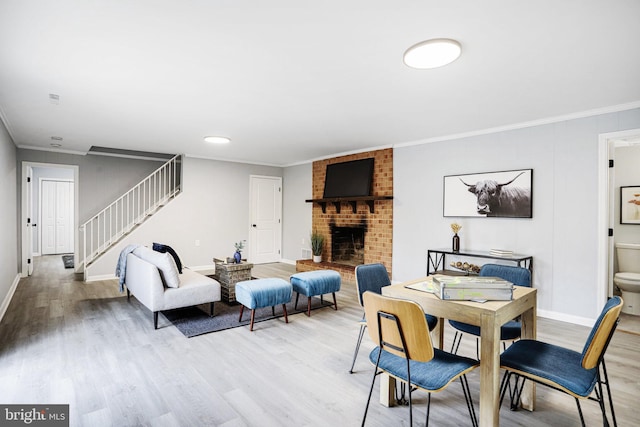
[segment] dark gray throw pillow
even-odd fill
[[[182,264],[179,257],[175,251],[174,249],[167,245],[158,243],[153,243],[153,250],[159,252],[164,253],[168,253],[173,257],[175,262],[178,269],[179,274],[182,274]]]

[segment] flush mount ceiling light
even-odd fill
[[[222,144],[226,144],[230,142],[230,138],[226,137],[218,136],[208,136],[204,138],[204,141],[211,143]]]
[[[418,69],[428,69],[440,67],[448,64],[456,60],[461,54],[461,44],[455,40],[442,38],[423,41],[411,47],[405,52],[403,59],[407,66]]]

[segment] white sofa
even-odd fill
[[[154,328],[157,329],[158,313],[161,311],[210,303],[210,316],[214,315],[214,302],[221,300],[221,288],[218,281],[186,268],[179,275],[175,262],[169,253],[160,253],[146,247],[140,246],[126,256],[125,284],[128,298],[132,294],[145,306],[153,312],[154,318]]]

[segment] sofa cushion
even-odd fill
[[[182,274],[182,264],[180,258],[176,252],[171,246],[154,242],[152,247],[154,251],[165,253],[169,253],[173,257],[177,267],[179,274]]]
[[[221,287],[218,281],[199,273],[185,268],[180,278],[180,288],[166,288],[164,294],[164,306],[162,310],[178,308],[213,302],[221,300]]]
[[[180,280],[178,270],[175,262],[172,256],[168,253],[163,253],[154,251],[144,246],[141,246],[135,249],[133,253],[140,258],[156,266],[160,271],[161,277],[165,286],[172,288],[178,288],[180,284]]]

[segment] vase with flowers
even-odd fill
[[[457,233],[461,230],[462,226],[456,223],[452,223],[451,226],[452,232],[453,230],[454,235],[452,239],[452,250],[454,253],[458,253],[460,249],[460,239]]]
[[[236,264],[240,264],[242,260],[242,257],[241,252],[244,247],[244,241],[239,241],[234,244],[236,249],[235,253],[234,254],[234,260]]]

